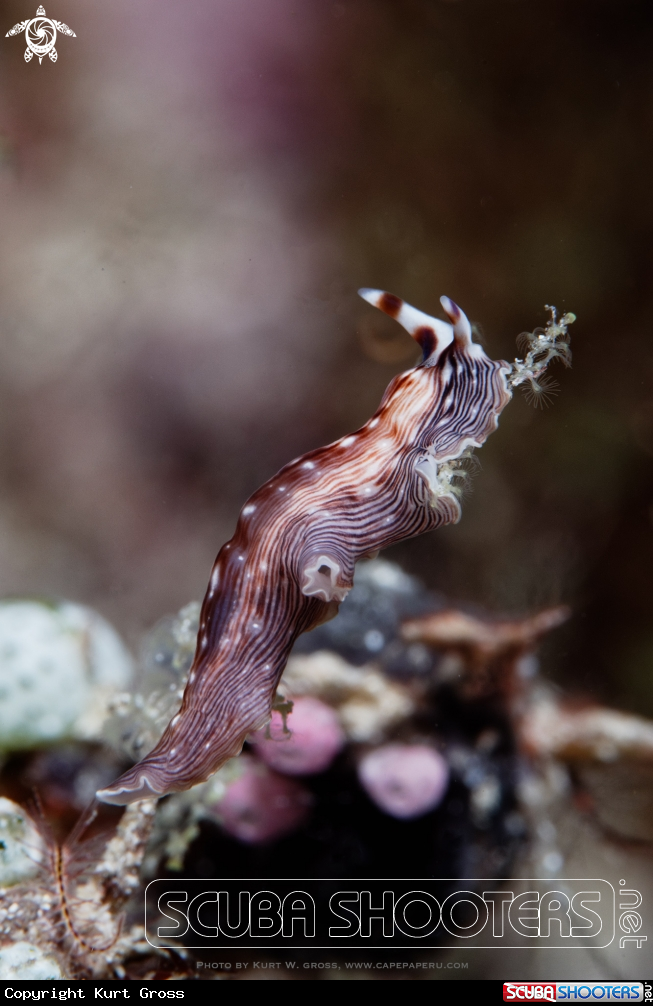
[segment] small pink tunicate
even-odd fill
[[[268,727],[258,731],[253,740],[257,754],[266,764],[280,772],[290,775],[305,775],[325,771],[345,744],[345,738],[336,713],[330,706],[312,697],[301,697],[293,701],[293,710],[287,717],[287,730],[285,731],[281,714],[275,711]]]
[[[383,811],[396,818],[407,819],[418,817],[438,806],[446,791],[449,779],[449,769],[446,761],[437,751],[425,745],[388,744],[372,751],[362,758],[358,766],[358,774],[361,784],[370,797]]]
[[[312,794],[299,783],[277,774],[256,759],[242,756],[244,770],[240,776],[228,785],[224,796],[211,810],[211,815],[217,819],[227,833],[247,844],[255,844],[268,842],[290,833],[302,825],[306,819],[312,803]]]

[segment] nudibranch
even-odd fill
[[[375,414],[361,429],[288,464],[249,499],[241,511],[234,536],[218,553],[201,611],[196,652],[181,706],[152,752],[97,796],[105,802],[120,804],[181,791],[203,781],[240,750],[246,738],[268,721],[277,685],[296,637],[334,616],[353,584],[355,562],[391,545],[460,519],[460,493],[465,481],[467,460],[497,427],[499,415],[512,396],[512,387],[526,383],[536,392],[543,369],[556,355],[568,364],[567,325],[575,319],[570,314],[557,321],[553,309],[548,327],[527,336],[527,356],[513,364],[492,360],[473,339],[469,320],[449,298],[440,298],[449,323],[427,315],[386,292],[363,289],[360,296],[398,321],[423,349],[421,363],[391,381]]]

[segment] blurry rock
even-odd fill
[[[522,619],[498,620],[480,619],[459,610],[445,610],[405,622],[400,630],[406,642],[421,643],[458,658],[457,663],[445,662],[441,670],[441,678],[460,678],[459,688],[467,699],[486,697],[496,694],[508,699],[521,690],[521,679],[529,677],[534,669],[528,659],[543,636],[565,622],[571,616],[568,608],[559,606]]]
[[[573,776],[577,804],[589,818],[599,825],[605,837],[640,842],[653,842],[653,723],[640,717],[604,707],[571,708],[543,685],[533,691],[529,705],[519,724],[519,736],[523,748],[536,763],[567,764]]]
[[[581,806],[595,823],[599,824],[604,835],[615,840],[624,839],[641,843],[653,843],[653,761],[645,762],[624,758],[612,763],[579,764],[577,771],[577,781],[586,799],[581,801]],[[592,803],[587,806],[587,796]]]
[[[241,756],[241,774],[227,786],[224,795],[211,809],[210,816],[220,824],[227,833],[247,844],[257,844],[271,841],[291,832],[303,824],[307,817],[312,803],[311,793],[297,782],[274,772],[254,758]]]
[[[398,565],[382,559],[360,561],[355,569],[354,587],[340,606],[338,617],[301,636],[295,645],[294,654],[312,653],[319,650],[335,650],[353,665],[361,666],[372,659],[389,674],[402,676],[428,672],[433,665],[433,657],[423,645],[403,642],[399,632],[401,621],[432,610],[439,605],[438,599],[426,591],[418,579],[410,576]]]
[[[291,657],[280,684],[284,693],[293,696],[312,695],[334,707],[338,712],[341,724],[348,738],[355,742],[374,742],[382,739],[386,730],[410,716],[414,710],[414,703],[407,690],[371,667],[353,667],[336,654],[328,651],[320,651],[310,655]]]
[[[358,767],[358,773],[361,784],[373,801],[385,812],[396,818],[407,819],[418,817],[437,807],[446,792],[449,780],[449,769],[445,760],[432,748],[425,745],[388,744],[369,753],[362,758]]]
[[[292,711],[284,717],[279,711],[273,712],[270,724],[258,732],[252,740],[257,754],[268,766],[284,774],[293,775],[305,775],[325,771],[345,744],[346,740],[337,715],[332,708],[318,699],[307,696],[294,700]]]
[[[524,821],[529,841],[526,858],[517,869],[516,876],[520,875],[520,870],[534,871],[533,875],[553,877],[561,875],[566,859],[558,840],[558,822],[568,814],[571,806],[572,787],[570,777],[566,767],[554,759],[535,759],[531,761],[524,760],[521,765],[516,788],[519,816]],[[524,861],[530,863],[529,867],[523,866]]]
[[[33,599],[0,602],[0,748],[6,750],[28,748],[68,738],[95,738],[99,734],[109,698],[130,682],[132,670],[131,658],[119,637],[109,624],[93,610],[72,603],[50,604]]]
[[[43,839],[31,820],[21,807],[8,799],[0,797],[0,887],[8,887],[35,877],[39,873],[45,850]]]
[[[57,961],[52,957],[46,954],[36,946],[26,941],[18,941],[0,946],[0,980],[60,980],[66,978]]]
[[[595,706],[582,709],[568,709],[552,695],[542,691],[530,705],[520,724],[520,733],[523,745],[530,754],[541,757],[556,757],[566,761],[590,761],[611,762],[623,757],[653,761],[653,723],[640,717],[615,710]]]
[[[500,806],[502,793],[500,782],[496,776],[488,775],[470,790],[470,807],[473,819],[478,826],[482,827]]]

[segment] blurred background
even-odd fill
[[[401,329],[356,298],[359,285],[387,288],[433,314],[445,292],[478,324],[489,355],[513,359],[517,334],[545,323],[545,303],[576,312],[573,371],[560,371],[560,396],[542,413],[517,396],[480,456],[482,467],[459,524],[389,550],[390,557],[447,599],[493,613],[516,614],[564,601],[575,615],[549,646],[544,671],[578,693],[653,716],[653,442],[652,243],[653,10],[650,3],[591,0],[312,0],[176,0],[48,0],[46,14],[71,26],[77,38],[58,36],[58,62],[24,62],[25,37],[3,38],[13,24],[34,16],[37,0],[3,0],[0,64],[0,594],[61,596],[99,609],[133,645],[159,617],[203,596],[211,565],[248,495],[292,457],[345,434],[369,418],[391,376],[415,363],[415,345]]]

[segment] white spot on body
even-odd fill
[[[349,446],[355,442],[356,438],[354,435],[351,435],[346,437],[340,441],[340,445],[343,447]]]
[[[376,495],[379,491],[380,488],[377,483],[371,482],[363,485],[359,487],[357,491],[359,495],[367,498]]]
[[[311,469],[315,468],[315,464],[310,461],[306,461],[302,466],[302,467],[307,469]]]
[[[246,516],[252,513],[256,510],[256,506],[254,504],[250,504],[246,506],[242,509],[242,514]]]
[[[368,426],[370,428],[374,428],[378,425],[379,421],[379,419],[377,418],[373,418],[373,419],[369,421]]]

